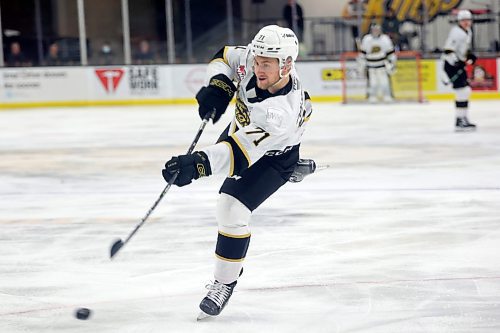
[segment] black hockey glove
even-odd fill
[[[190,184],[193,179],[198,179],[198,178],[211,175],[211,167],[207,155],[203,152],[195,152],[191,154],[173,157],[165,164],[165,168],[162,171],[163,178],[168,182],[178,171],[179,174],[174,182],[174,184],[180,187]]]
[[[202,120],[208,114],[209,114],[215,110],[215,115],[213,119],[213,123],[217,122],[225,111],[229,103],[233,97],[236,90],[236,88],[231,80],[225,74],[218,74],[211,78],[208,86],[200,89],[196,96],[199,106],[199,114]]]
[[[466,58],[467,56],[467,60],[466,62],[471,65],[475,63],[477,59],[477,56],[471,52],[468,52]]]

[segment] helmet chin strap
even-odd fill
[[[273,87],[279,83],[280,83],[282,79],[286,77],[289,73],[287,75],[283,75],[283,71],[285,71],[286,67],[285,63],[284,65],[280,66],[279,77],[279,79],[271,85],[270,85],[268,89]],[[290,72],[291,70],[291,66],[293,65],[290,65]]]
[[[267,90],[268,90],[273,87],[279,84],[284,78],[288,76],[287,74],[286,76],[281,74],[282,70],[280,70],[280,78],[275,82],[271,85],[269,86]]]
[[[268,91],[271,87],[272,88],[281,82],[283,78],[285,78],[290,72],[292,68],[293,64],[292,62],[290,65],[290,70],[288,74],[284,75],[283,72],[285,71],[286,67],[286,63],[283,63],[282,65],[282,60],[280,59],[278,59],[280,64],[279,77],[279,79],[277,80],[268,87],[267,89]]]

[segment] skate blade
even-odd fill
[[[476,128],[457,128],[456,127],[455,132],[472,132],[476,131]]]
[[[315,172],[321,171],[326,169],[330,168],[330,165],[326,164],[324,165],[317,165],[316,168]]]
[[[212,316],[202,311],[198,314],[197,321],[201,321],[209,318],[215,317],[216,316]]]

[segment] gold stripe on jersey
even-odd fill
[[[238,129],[238,128],[235,121],[232,121],[230,125],[230,129],[229,129],[228,133],[230,133],[229,135],[235,134]]]
[[[249,167],[250,163],[250,159],[245,149],[241,143],[234,134],[221,141],[222,142],[227,142],[231,146],[232,150],[231,149],[233,160],[232,158],[233,164],[233,170],[232,175],[241,175],[241,171],[242,172]]]
[[[312,114],[313,108],[312,110],[312,106],[308,109],[310,110],[305,110],[308,111],[308,115],[307,113],[304,119],[304,122],[310,121],[309,120]],[[304,91],[305,102],[311,103],[311,98],[308,92],[306,91]]]
[[[229,176],[233,176],[234,174],[234,153],[232,147],[230,143],[225,141],[222,141],[222,143],[228,146],[230,153],[230,165]]]
[[[223,60],[228,66],[229,64],[229,62],[227,58],[228,47],[226,47],[228,46],[224,47],[223,56]]]
[[[226,47],[221,48],[214,56],[210,62],[210,63],[215,62],[222,62],[229,66],[229,62],[227,58],[227,55],[228,47],[224,46]]]
[[[252,164],[251,163],[251,160],[249,156],[247,151],[241,143],[235,134],[232,134],[231,137],[236,143],[240,149],[241,151],[244,155],[247,161],[248,165]]]
[[[211,63],[209,64],[213,63],[220,62],[225,64],[228,65],[222,58],[219,58],[215,59],[209,62]]]

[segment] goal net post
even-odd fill
[[[419,103],[424,102],[422,89],[421,62],[421,56],[419,52],[409,51],[396,52],[397,59],[396,70],[390,77],[391,88],[394,101],[399,102],[415,102]],[[367,97],[368,86],[367,69],[359,62],[359,52],[347,52],[342,54],[340,59],[342,72],[342,97],[343,103],[361,103],[368,102],[368,95]]]

